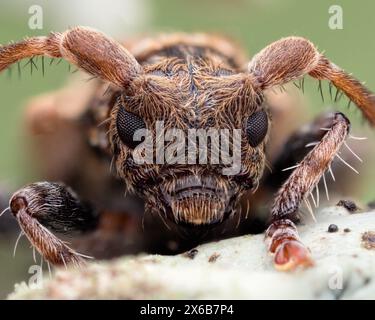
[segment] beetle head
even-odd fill
[[[244,191],[256,188],[262,173],[265,161],[265,143],[267,139],[269,120],[268,115],[263,103],[263,95],[254,85],[254,80],[249,73],[239,73],[237,67],[210,51],[195,53],[193,48],[186,49],[180,47],[178,57],[171,57],[162,56],[142,64],[143,72],[119,98],[112,111],[111,117],[110,140],[118,174],[124,179],[128,188],[145,198],[148,210],[155,212],[178,224],[197,226],[214,225],[233,215],[237,201]]]

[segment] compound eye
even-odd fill
[[[117,131],[121,141],[129,147],[134,149],[138,145],[143,141],[134,141],[134,135],[137,130],[146,128],[144,121],[138,116],[133,113],[127,111],[121,106],[118,112],[116,121]]]
[[[255,147],[261,143],[265,137],[267,133],[268,129],[268,118],[267,114],[264,110],[260,110],[255,112],[248,118],[246,126],[246,132],[247,136],[250,146]]]

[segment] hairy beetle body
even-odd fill
[[[35,132],[46,133],[46,140],[53,141],[51,131],[64,130],[72,139],[64,139],[63,146],[58,147],[65,158],[51,159],[49,176],[73,185],[83,197],[91,200],[104,217],[112,211],[133,212],[142,211],[136,204],[138,200],[123,202],[121,193],[125,191],[143,200],[146,216],[158,216],[167,226],[182,231],[183,235],[198,239],[198,234],[223,224],[235,217],[241,222],[238,205],[243,193],[257,191],[266,165],[266,148],[271,128],[272,104],[267,99],[270,89],[308,75],[318,80],[328,80],[356,104],[370,124],[375,124],[375,99],[373,94],[358,81],[320,54],[309,40],[298,37],[288,37],[275,42],[259,52],[246,65],[246,59],[239,48],[224,38],[202,34],[174,34],[136,40],[123,45],[92,29],[79,27],[60,33],[52,33],[48,36],[32,38],[0,48],[0,71],[22,58],[42,55],[64,59],[97,78],[90,87],[85,99],[73,101],[76,105],[69,110],[64,101],[50,101],[47,96],[36,102],[30,112],[29,123]],[[350,122],[342,113],[332,112],[318,117],[307,131],[301,131],[298,140],[306,141],[310,149],[290,141],[287,146],[298,157],[298,164],[290,164],[290,158],[276,156],[272,159],[276,167],[282,163],[295,170],[282,178],[278,173],[267,175],[263,194],[275,191],[275,185],[279,190],[270,208],[271,223],[266,233],[270,253],[274,254],[275,266],[282,271],[313,264],[309,252],[300,240],[293,221],[297,221],[299,208],[304,201],[309,208],[308,198],[323,177],[326,190],[325,171],[332,171],[332,162],[338,154],[348,135]],[[74,258],[74,251],[70,251],[43,229],[45,225],[53,225],[44,214],[33,214],[31,205],[11,207],[14,216],[25,218],[22,229],[32,243],[48,261],[59,265],[67,251]],[[29,200],[40,199],[37,184],[27,187]],[[108,174],[108,166],[113,166],[117,180]],[[53,244],[49,252],[43,242],[43,238]],[[60,192],[58,196],[63,200],[70,192]],[[81,219],[79,214],[73,214],[72,221]],[[66,162],[70,164],[69,170],[65,170]],[[64,185],[50,185],[59,189]],[[46,207],[50,201],[45,197]],[[78,201],[75,208],[81,208]]]

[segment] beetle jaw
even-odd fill
[[[192,175],[188,175],[174,180],[168,181],[160,186],[161,198],[167,218],[179,225],[196,226],[206,226],[215,225],[222,222],[231,215],[235,198],[237,198],[236,190],[236,186],[230,183],[226,180],[211,176],[199,177]]]

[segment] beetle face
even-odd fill
[[[187,64],[177,60],[173,65],[169,61],[168,68],[150,65],[148,74],[133,85],[135,89],[132,94],[122,95],[113,109],[110,136],[114,158],[119,176],[123,178],[128,189],[137,193],[145,199],[148,210],[162,214],[175,223],[196,226],[214,225],[233,215],[235,205],[243,192],[257,185],[263,170],[265,159],[264,149],[268,131],[269,118],[262,104],[262,96],[253,89],[251,79],[236,74],[227,67],[226,71],[214,64],[203,63],[199,60]]]

